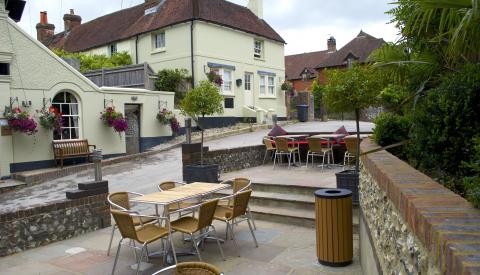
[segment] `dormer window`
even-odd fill
[[[117,44],[115,43],[111,44],[109,46],[109,56],[111,56],[117,53],[118,52],[117,49]]]
[[[8,63],[0,63],[0,75],[10,75],[10,64]]]
[[[263,41],[258,40],[254,40],[254,58],[259,58],[259,59],[263,58],[263,48],[264,44]]]

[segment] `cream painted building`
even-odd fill
[[[82,24],[80,16],[71,13],[64,16],[66,30],[53,36],[53,26],[44,21],[37,25],[38,39],[52,48],[62,48],[67,51],[109,55],[115,52],[127,51],[135,63],[140,64],[146,62],[156,71],[166,68],[170,69],[181,68],[186,69],[192,74],[195,84],[207,78],[207,73],[214,70],[224,79],[221,90],[225,99],[223,117],[209,118],[209,126],[218,126],[245,120],[264,120],[266,115],[276,114],[281,119],[286,117],[285,94],[280,88],[285,76],[284,51],[285,41],[263,19],[263,0],[249,0],[248,8],[223,0],[149,0],[142,4],[107,15]]]
[[[4,1],[0,0],[0,61],[0,178],[7,177],[14,172],[54,166],[52,140],[57,139],[86,139],[103,151],[104,156],[109,157],[142,151],[161,142],[172,135],[170,127],[162,125],[155,119],[160,106],[173,108],[173,93],[135,89],[98,87],[54,54],[49,49],[27,34],[9,18],[5,10]],[[9,130],[8,122],[4,117],[4,112],[10,108],[18,107],[28,112],[38,121],[38,115],[35,111],[51,105],[60,106],[64,116],[65,123],[60,132],[48,131],[38,125],[38,132],[32,136]],[[125,114],[130,124],[127,132],[120,135],[104,125],[100,119],[100,114],[106,106],[113,106],[119,111]]]

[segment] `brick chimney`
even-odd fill
[[[334,37],[332,35],[327,41],[328,52],[333,52],[337,51],[336,46],[336,41]]]
[[[63,16],[64,24],[64,28],[65,32],[69,32],[70,31],[81,24],[82,19],[79,15],[75,15],[73,9],[70,9],[70,13]]]
[[[249,0],[247,7],[255,14],[258,18],[263,19],[263,0]]]
[[[48,40],[52,38],[54,35],[55,26],[53,24],[49,24],[48,21],[47,12],[45,11],[41,11],[40,14],[40,21],[41,22],[36,25],[37,33],[37,40],[45,44]]]

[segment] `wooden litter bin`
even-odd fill
[[[316,220],[316,235],[317,255],[319,263],[323,265],[338,267],[347,265],[352,262],[353,254],[352,210],[352,192],[345,189],[322,189],[315,192],[316,200],[315,204]]]

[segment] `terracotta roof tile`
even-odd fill
[[[305,68],[309,69],[311,71],[315,72],[315,66],[322,62],[331,54],[326,50],[324,51],[320,51],[300,54],[285,56],[285,60],[286,78],[287,80],[302,79],[301,74]]]
[[[47,45],[53,47],[58,47],[70,52],[84,51],[92,48],[133,37],[137,35],[180,23],[190,21],[194,18],[193,7],[193,1],[198,1],[198,14],[196,19],[213,23],[254,34],[283,43],[285,43],[282,37],[271,28],[265,21],[260,19],[247,8],[224,0],[166,0],[157,12],[148,15],[144,15],[145,10],[156,6],[160,0],[153,0],[139,5],[97,18],[91,21],[85,23],[75,28],[69,33],[62,32],[56,35]]]
[[[357,61],[362,63],[366,61],[370,54],[375,50],[382,46],[386,42],[382,39],[376,38],[362,31],[361,31],[357,37],[356,37],[339,50],[333,53],[327,58],[317,64],[316,69],[320,69],[324,68],[333,67],[343,66],[347,64],[347,57],[352,54]]]

